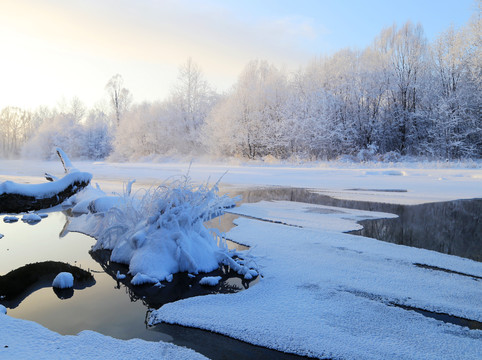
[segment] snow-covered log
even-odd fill
[[[66,173],[64,177],[55,180],[48,183],[36,184],[21,184],[10,181],[6,181],[0,184],[0,213],[17,213],[43,209],[55,206],[61,203],[87,186],[92,178],[92,174],[85,172],[81,172],[74,168],[67,156],[61,149],[56,149],[63,163]]]

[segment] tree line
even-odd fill
[[[190,59],[179,68],[178,81],[164,101],[133,103],[131,93],[124,85],[122,75],[115,75],[105,84],[109,104],[88,110],[77,97],[55,109],[41,108],[31,112],[9,106],[0,112],[1,155],[5,157],[35,154],[48,159],[54,146],[60,146],[75,158],[129,160],[156,155],[175,155],[192,156],[208,154],[220,157],[239,157],[254,159],[270,156],[280,159],[333,159],[344,157],[361,161],[375,159],[393,161],[402,156],[420,156],[436,159],[482,158],[482,38],[480,8],[463,28],[450,27],[429,44],[425,38],[422,26],[408,22],[400,26],[394,25],[382,30],[370,45],[363,50],[343,49],[332,55],[317,58],[295,72],[289,72],[263,60],[254,60],[247,64],[230,90],[222,94],[217,93],[206,80],[200,68]]]

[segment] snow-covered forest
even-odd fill
[[[305,159],[309,160],[345,158],[363,161],[376,158],[388,161],[395,161],[401,156],[420,156],[433,159],[482,158],[482,19],[479,11],[461,28],[450,27],[429,44],[421,26],[408,22],[383,29],[368,47],[359,50],[345,49],[328,56],[321,56],[295,71],[288,71],[263,60],[253,60],[247,64],[230,90],[222,94],[217,93],[205,78],[201,69],[191,58],[180,66],[177,83],[173,84],[169,97],[155,102],[135,102],[127,84],[118,73],[105,83],[105,98],[89,109],[77,98],[62,101],[56,108],[42,107],[32,111],[8,106],[0,111],[0,156],[10,158],[25,156],[47,159],[54,156],[53,149],[59,145],[74,158],[93,159],[133,160],[156,156],[194,156],[202,154],[218,157],[239,157],[258,160],[267,156],[279,159]]]

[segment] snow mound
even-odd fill
[[[67,272],[62,272],[57,275],[53,281],[52,286],[56,288],[64,289],[73,287],[74,279],[73,275],[71,273]]]
[[[137,273],[133,278],[132,277],[131,284],[135,285],[150,284],[154,284],[158,283],[158,280],[157,279],[141,273]]]
[[[118,196],[103,196],[98,198],[91,201],[88,206],[88,210],[92,213],[101,213],[106,212],[110,209],[114,207],[119,207],[123,205],[122,203],[124,199],[122,197]]]
[[[6,314],[7,312],[7,311],[6,307],[0,304],[0,314]]]
[[[214,286],[217,285],[222,278],[221,276],[213,276],[209,277],[203,277],[199,282],[200,285]]]
[[[100,197],[96,200],[104,205],[101,213],[91,213],[73,219],[68,230],[84,232],[96,238],[98,242],[94,245],[93,250],[105,249],[112,250],[110,261],[129,265],[129,272],[133,277],[131,283],[135,285],[172,280],[172,275],[179,272],[199,273],[214,271],[221,264],[229,265],[232,269],[243,275],[250,271],[249,262],[241,264],[241,256],[237,252],[228,250],[225,240],[214,230],[215,236],[204,226],[204,222],[224,213],[224,209],[233,207],[236,200],[225,196],[218,196],[218,183],[210,188],[206,185],[195,187],[186,175],[153,189],[139,191],[131,196],[132,181],[128,184],[123,196],[112,197],[108,200],[104,197]]]
[[[19,220],[18,217],[14,216],[5,216],[3,219],[4,222],[7,223],[13,223],[18,221]]]
[[[41,221],[42,219],[39,215],[32,213],[27,214],[23,215],[22,220],[23,221],[29,223],[33,223]]]
[[[398,176],[407,176],[407,174],[405,171],[397,170],[387,170],[383,171],[366,171],[365,174],[368,175],[379,175]]]
[[[184,360],[206,360],[207,358],[191,349],[164,342],[146,341],[138,339],[122,340],[100,334],[93,331],[85,330],[76,335],[61,335],[31,321],[18,319],[8,316],[0,316],[0,329],[1,359],[37,359],[44,360],[48,359],[91,360],[119,359],[126,360],[165,360],[169,359]]]

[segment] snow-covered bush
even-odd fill
[[[372,161],[376,160],[376,155],[378,147],[374,144],[371,144],[365,149],[360,150],[357,154],[357,160],[361,162]]]
[[[382,155],[381,154],[380,160],[384,162],[397,162],[400,160],[401,156],[399,152],[397,151],[390,151],[386,153]]]
[[[225,195],[219,197],[217,184],[211,187],[204,185],[196,187],[191,183],[189,177],[185,176],[155,188],[131,193],[132,182],[128,184],[124,195],[120,197],[107,212],[90,213],[72,221],[86,221],[82,230],[98,239],[92,250],[107,249],[112,250],[110,261],[128,264],[133,284],[152,283],[165,280],[170,281],[173,274],[186,271],[190,273],[209,272],[218,268],[220,264],[228,265],[235,271],[247,278],[255,277],[258,273],[236,257],[240,253],[228,250],[225,241],[217,230],[213,230],[215,236],[204,226],[204,222],[223,213],[225,208],[234,206],[236,200]]]

